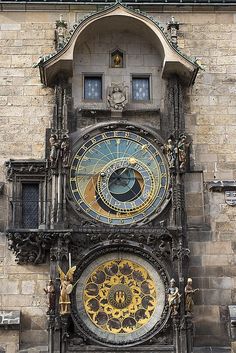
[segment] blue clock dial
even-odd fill
[[[169,186],[169,174],[166,160],[162,153],[162,151],[147,139],[135,133],[120,130],[122,131],[110,131],[102,134],[98,134],[84,143],[78,150],[73,159],[70,174],[70,185],[74,200],[86,214],[97,220],[104,223],[116,225],[125,225],[143,222],[147,217],[151,217],[160,213],[166,204],[166,197]]]

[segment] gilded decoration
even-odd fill
[[[117,334],[131,333],[139,329],[147,324],[152,316],[157,303],[157,291],[153,279],[144,267],[130,260],[125,259],[117,260],[108,261],[103,263],[94,270],[87,280],[83,295],[83,299],[86,313],[92,322],[101,329],[110,333]]]

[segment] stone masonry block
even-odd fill
[[[220,254],[218,255],[225,254],[223,255],[229,254],[233,254],[232,245],[230,241],[216,241],[214,242],[208,242],[205,244],[206,248],[206,254],[215,255]]]
[[[35,292],[35,288],[36,284],[35,281],[22,281],[22,294],[34,294]]]
[[[227,289],[202,289],[201,292],[203,300],[203,303],[206,305],[228,305],[230,302],[231,304],[231,290]]]
[[[18,67],[16,68],[25,67],[32,67],[33,64],[32,55],[13,55],[12,58],[12,67]]]
[[[11,281],[7,280],[4,278],[5,279],[0,279],[0,294],[7,295],[15,294],[19,294],[19,281]]]
[[[212,256],[207,255],[203,255],[202,258],[202,262],[203,266],[224,266],[229,264],[229,260],[227,255],[222,255],[218,254],[220,255],[210,255]]]
[[[17,305],[19,307],[24,307],[32,304],[32,296],[28,295],[23,295],[15,294],[17,295],[10,294],[8,295],[3,296],[2,300],[2,304],[4,308],[9,308],[14,307]]]
[[[30,331],[25,331],[21,333],[21,341],[22,345],[27,344],[27,345],[36,346],[43,345],[47,345],[48,339],[48,335],[46,330],[28,330]]]
[[[216,278],[212,277],[213,278],[209,278],[210,283],[210,287],[213,288],[225,289],[229,289],[233,288],[233,279],[229,277],[223,277],[219,278],[215,277]]]
[[[1,26],[1,30],[4,31],[13,31],[11,30],[17,31],[21,30],[21,24],[17,23],[2,23]]]

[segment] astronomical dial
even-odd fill
[[[165,309],[166,303],[165,287],[164,283],[163,270],[161,275],[153,266],[149,261],[134,254],[126,253],[121,251],[104,254],[106,255],[97,256],[92,262],[88,264],[78,278],[76,288],[74,292],[74,297],[76,304],[76,309],[74,313],[75,320],[86,333],[97,341],[113,346],[134,344],[138,344],[139,340],[150,338],[156,330],[160,330],[166,318],[167,312]]]
[[[78,150],[73,159],[70,174],[70,185],[74,200],[86,214],[97,220],[107,224],[118,225],[126,225],[134,223],[139,223],[152,215],[156,215],[162,211],[168,188],[169,182],[169,175],[166,161],[160,149],[153,144],[147,139],[135,133],[120,130],[122,131],[110,131],[102,134],[98,134],[84,143]]]

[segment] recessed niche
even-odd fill
[[[116,49],[112,51],[110,55],[110,66],[113,68],[123,68],[124,66],[124,52],[119,49]]]

